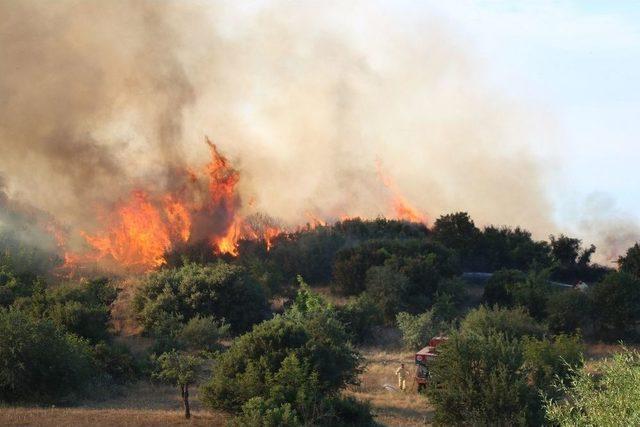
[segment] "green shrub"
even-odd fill
[[[106,279],[97,279],[89,281],[61,285],[54,288],[47,288],[35,293],[29,297],[19,298],[13,305],[24,311],[28,311],[34,317],[51,319],[55,325],[79,336],[85,338],[94,343],[109,339],[110,307],[117,295],[115,287]]]
[[[508,285],[507,289],[512,298],[514,305],[524,307],[532,317],[541,322],[547,316],[547,302],[550,295],[554,290],[549,283],[550,269],[540,271],[532,270],[527,276],[525,281]]]
[[[141,372],[141,368],[137,361],[127,346],[122,344],[101,342],[93,348],[93,363],[96,374],[101,374],[107,383],[125,384],[133,382],[140,377]]]
[[[601,338],[611,340],[617,340],[625,338],[636,338],[636,325],[640,318],[640,279],[628,273],[622,272],[615,272],[609,274],[600,282],[591,288],[590,295],[593,303],[594,325],[597,335]]]
[[[577,336],[558,335],[551,340],[543,337],[544,328],[528,315],[523,308],[509,309],[479,307],[468,314],[461,324],[460,330],[452,334],[449,340],[439,346],[439,355],[431,366],[430,400],[436,407],[436,419],[443,424],[464,425],[541,425],[544,421],[542,394],[553,394],[555,381],[568,382],[573,369],[582,365],[582,344]]]
[[[573,290],[560,291],[550,295],[547,305],[547,321],[550,331],[554,333],[574,333],[579,329],[581,330],[590,329],[591,306],[591,302],[587,294],[583,291]]]
[[[88,306],[78,301],[67,301],[53,304],[47,311],[47,316],[58,326],[89,340],[94,343],[105,340],[109,338],[108,324],[110,319],[110,311],[108,306]]]
[[[574,370],[572,380],[560,387],[560,392],[564,394],[565,398],[558,401],[549,399],[546,403],[546,415],[551,424],[565,427],[574,426],[627,426],[640,425],[640,355],[635,351],[626,350],[609,359],[601,361],[592,367]]]
[[[0,265],[0,307],[7,307],[14,303],[15,300],[22,297],[28,297],[37,292],[43,289],[43,284],[37,280],[29,280],[20,277],[15,273],[6,265]]]
[[[229,425],[233,427],[298,427],[303,425],[297,416],[290,403],[285,403],[274,408],[270,402],[266,402],[264,398],[260,397],[254,397],[247,401],[242,407],[242,411],[241,415],[232,420]]]
[[[568,381],[573,370],[582,366],[584,346],[578,336],[559,335],[551,339],[539,339],[528,337],[523,338],[524,369],[528,374],[530,382],[535,387],[548,395],[552,395],[557,391],[555,386],[558,381],[564,384]]]
[[[446,425],[515,425],[532,424],[537,418],[536,393],[529,386],[521,370],[524,360],[520,340],[506,338],[504,334],[492,332],[486,335],[453,333],[448,341],[440,346],[440,355],[433,363],[430,370],[431,380],[429,387],[429,397],[435,408],[436,421]]]
[[[350,334],[351,342],[355,344],[360,344],[369,343],[374,341],[376,328],[383,324],[383,317],[379,308],[372,300],[370,296],[366,294],[362,294],[361,296],[337,309],[338,318],[345,326],[346,331]]]
[[[407,302],[406,295],[410,286],[410,283],[407,277],[390,266],[377,266],[371,268],[367,271],[366,282],[366,292],[370,299],[380,311],[386,324],[392,324],[395,319],[396,314],[407,309]]]
[[[206,317],[196,316],[189,320],[179,333],[179,340],[187,349],[194,350],[205,350],[212,351],[220,348],[219,340],[229,335],[230,326],[222,320],[217,322],[212,316]]]
[[[218,319],[225,319],[235,333],[246,331],[254,324],[264,319],[268,312],[268,304],[260,285],[253,281],[242,267],[219,262],[217,264],[203,266],[195,264],[189,264],[179,268],[161,270],[150,274],[133,301],[144,328],[152,332],[168,318],[177,318],[185,322],[196,316],[212,316]]]
[[[37,320],[15,309],[0,309],[0,400],[8,402],[27,401],[52,402],[64,400],[74,393],[80,391],[89,384],[94,374],[92,367],[92,351],[85,341],[56,327],[49,320]]]
[[[514,302],[513,297],[509,291],[510,286],[517,283],[523,283],[526,279],[526,275],[522,272],[518,270],[499,270],[492,275],[487,282],[484,288],[483,299],[483,303],[489,306],[497,305],[503,307],[512,307]]]
[[[430,339],[438,335],[444,334],[451,328],[450,324],[434,318],[433,310],[429,310],[421,314],[415,316],[405,312],[399,313],[396,318],[396,324],[402,334],[402,341],[405,349],[410,350],[416,350],[426,346]]]
[[[210,381],[201,388],[201,399],[207,407],[242,413],[243,420],[249,424],[262,417],[277,420],[286,415],[287,422],[298,420],[304,424],[322,424],[325,413],[321,408],[326,408],[330,398],[337,397],[339,391],[348,384],[355,382],[360,371],[361,358],[348,343],[348,335],[339,321],[335,309],[303,284],[294,302],[284,315],[279,315],[254,327],[252,331],[237,338],[228,350],[219,356],[214,367]]]
[[[497,307],[491,308],[482,306],[474,310],[470,311],[461,323],[460,328],[461,332],[469,334],[489,335],[493,333],[500,333],[505,335],[508,339],[519,338],[525,336],[542,337],[545,331],[545,327],[533,319],[523,308],[507,309]]]

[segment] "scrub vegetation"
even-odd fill
[[[265,241],[240,241],[238,256],[222,255],[203,260],[186,247],[183,254],[172,253],[168,264],[143,276],[61,279],[47,254],[7,235],[0,239],[0,372],[0,423],[40,423],[43,417],[70,417],[67,423],[88,424],[103,410],[104,425],[116,425],[121,415],[135,425],[178,424],[184,416],[196,423],[260,426],[339,425],[499,424],[504,425],[607,425],[616,414],[625,414],[624,424],[637,424],[638,355],[630,349],[593,362],[589,350],[599,342],[633,345],[639,339],[640,301],[640,251],[635,244],[619,261],[617,270],[590,262],[595,248],[562,234],[540,242],[521,228],[477,227],[465,212],[438,217],[432,227],[403,221],[351,219],[277,235],[265,248]],[[436,335],[447,336],[430,368],[426,394],[418,394],[412,382],[405,393],[397,390],[393,373],[401,361],[411,368],[414,354]],[[30,405],[56,405],[57,409],[28,409]],[[161,404],[149,399],[155,392],[165,397]],[[146,418],[134,411],[150,411]]]

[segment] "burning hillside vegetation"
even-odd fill
[[[172,182],[168,190],[160,191],[139,187],[133,188],[128,195],[110,206],[96,206],[96,226],[91,229],[75,229],[50,220],[44,230],[55,240],[57,248],[65,262],[58,271],[73,275],[75,270],[89,267],[113,271],[140,272],[148,271],[166,264],[168,252],[178,252],[194,245],[206,246],[212,255],[237,256],[239,240],[261,241],[267,251],[271,248],[273,239],[280,234],[305,227],[325,226],[331,220],[351,218],[348,213],[337,213],[333,218],[321,218],[317,213],[307,212],[297,225],[286,227],[281,222],[262,213],[255,212],[250,203],[244,204],[238,190],[238,185],[241,179],[240,173],[210,140],[206,138],[210,153],[210,161],[201,167],[180,169],[171,171]],[[388,192],[388,206],[382,207],[390,218],[425,223],[428,219],[404,198],[390,176],[383,171],[382,163],[376,165],[381,184]],[[80,247],[72,248],[68,242],[81,237]]]

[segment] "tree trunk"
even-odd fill
[[[189,419],[191,415],[190,412],[189,398],[189,394],[188,383],[187,385],[181,386],[181,389],[184,406],[185,412],[185,419]]]

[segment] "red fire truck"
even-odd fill
[[[416,372],[415,376],[418,392],[424,391],[429,377],[429,367],[432,361],[438,356],[437,347],[449,338],[442,336],[436,336],[430,340],[427,346],[418,351],[415,355]]]

